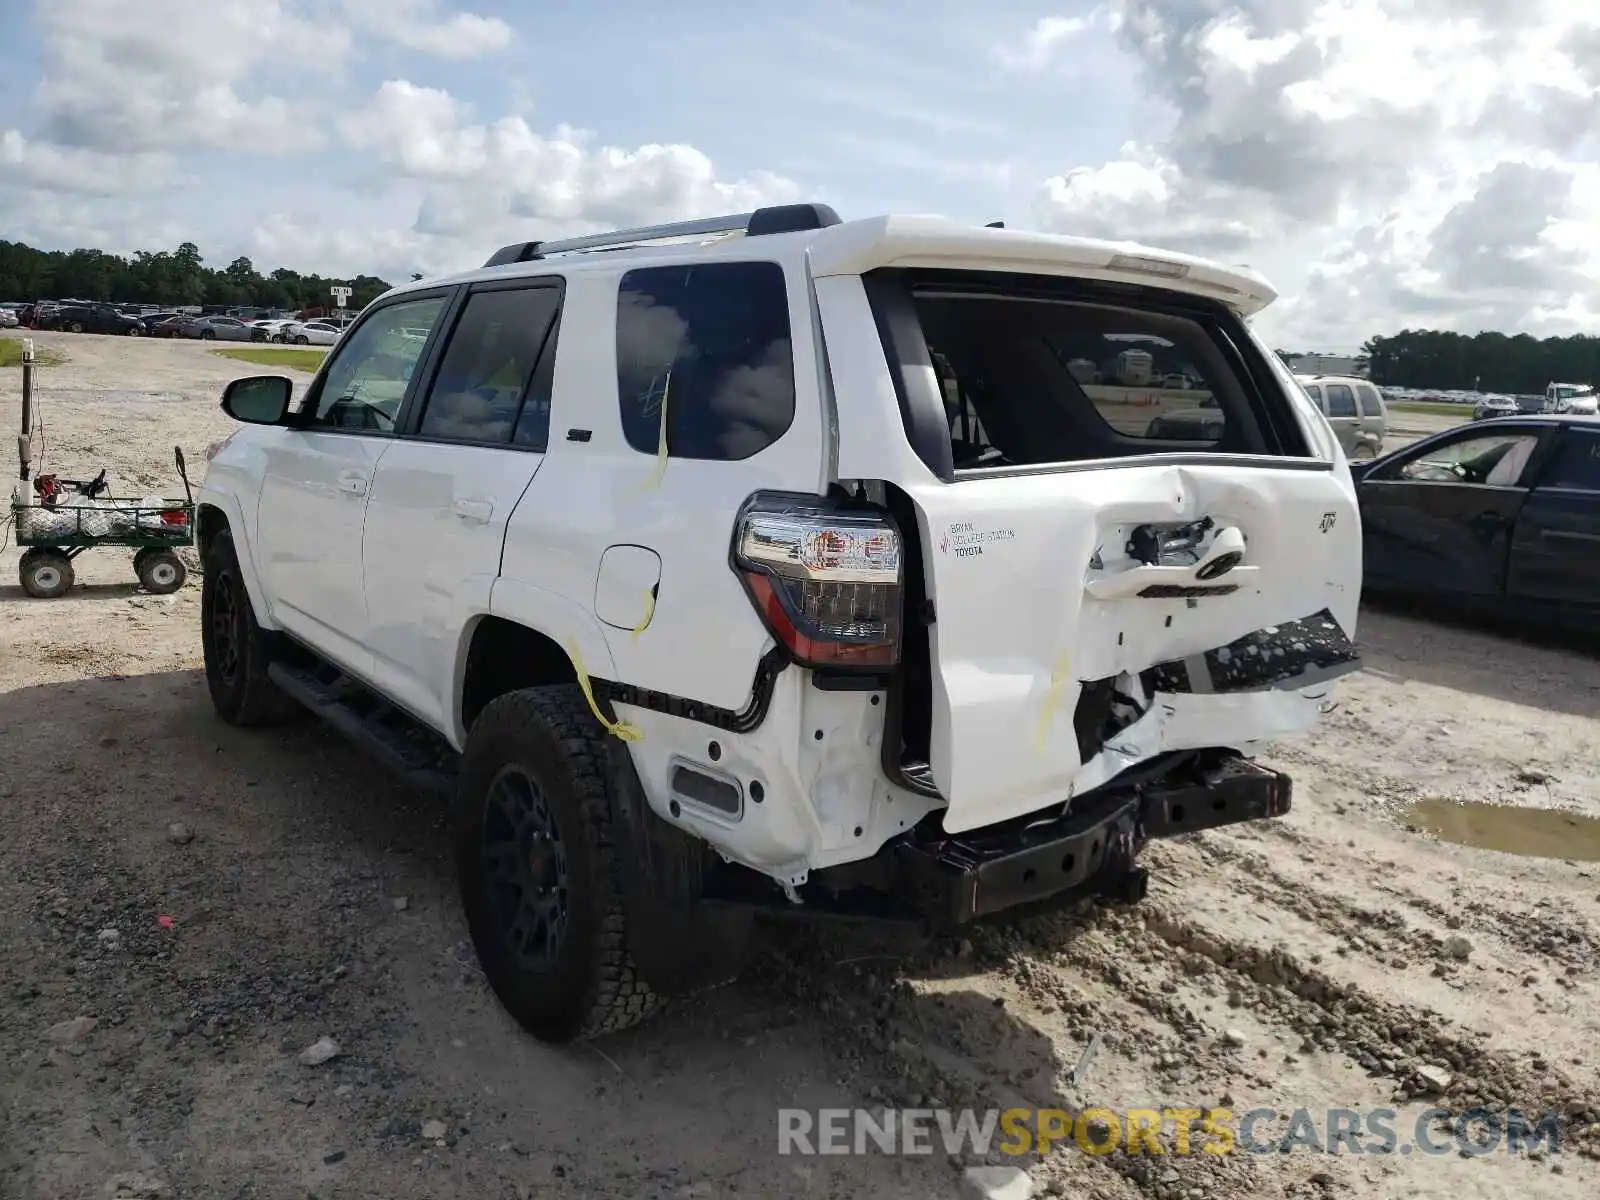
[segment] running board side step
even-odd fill
[[[396,711],[358,686],[348,686],[343,676],[327,681],[311,671],[276,660],[268,665],[268,676],[276,686],[363,749],[410,786],[448,799],[455,794],[456,776],[390,722]]]

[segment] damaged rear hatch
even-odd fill
[[[841,327],[854,302],[836,278],[817,280],[840,414],[840,478],[893,480],[903,526],[914,524],[922,552],[913,563],[901,689],[888,729],[902,778],[946,799],[945,829],[957,833],[1050,807],[1169,752],[1218,747],[1249,751],[1259,742],[1303,730],[1317,719],[1332,680],[1359,664],[1352,642],[1360,587],[1360,527],[1351,478],[1330,430],[1246,327],[1236,306],[1161,280],[1089,279],[1020,271],[891,266],[863,272],[860,291],[880,337],[876,391],[894,390],[912,459],[894,462],[882,449],[855,449],[849,398],[862,349]]]

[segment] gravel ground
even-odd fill
[[[106,550],[81,559],[80,587],[59,602],[29,601],[14,583],[14,547],[0,563],[0,1062],[0,1196],[363,1197],[953,1196],[965,1163],[935,1157],[778,1157],[777,1108],[913,1102],[1307,1109],[1397,1107],[1401,1137],[1432,1103],[1561,1112],[1563,1148],[1552,1155],[1090,1155],[1064,1150],[1029,1164],[1040,1194],[1111,1198],[1594,1196],[1599,1185],[1600,866],[1445,845],[1419,830],[1407,806],[1431,796],[1600,813],[1600,667],[1592,653],[1369,610],[1359,631],[1367,665],[1314,734],[1275,746],[1266,760],[1295,774],[1296,807],[1286,819],[1155,846],[1151,898],[1140,908],[1027,920],[977,930],[961,943],[911,944],[881,932],[774,931],[741,982],[596,1046],[550,1050],[521,1035],[488,994],[467,947],[447,855],[443,812],[385,782],[359,754],[311,722],[264,734],[234,731],[214,719],[200,674],[197,585],[163,599],[138,594],[126,557]],[[72,357],[43,378],[48,466],[76,475],[105,466],[128,491],[171,490],[174,441],[199,469],[205,444],[228,431],[215,399],[224,380],[256,370],[192,344],[44,335]],[[1069,1071],[1095,1032],[1103,1041],[1084,1082]],[[339,1052],[314,1066],[301,1054],[325,1037]],[[0,371],[0,396],[14,403],[17,373]]]

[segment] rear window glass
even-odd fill
[[[1241,377],[1233,343],[1207,318],[1116,304],[923,286],[912,288],[913,303],[941,391],[957,469],[1040,464],[1163,452],[1264,452],[1263,437],[1254,407],[1260,400],[1251,382]]]
[[[1383,411],[1381,400],[1376,390],[1370,387],[1362,387],[1357,390],[1363,415],[1375,417],[1382,415]]]
[[[1347,385],[1329,384],[1326,389],[1327,395],[1327,415],[1332,418],[1357,416],[1356,402],[1351,388]]]

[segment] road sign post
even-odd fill
[[[349,286],[338,285],[330,288],[330,292],[335,302],[335,307],[341,311],[345,309],[349,298],[352,294],[352,290]]]

